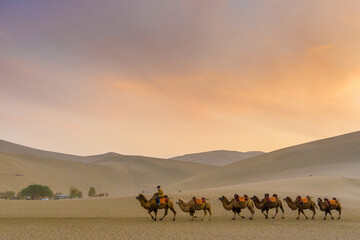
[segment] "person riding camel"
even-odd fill
[[[164,196],[163,190],[162,190],[160,186],[157,186],[158,191],[156,200],[158,207],[160,204],[160,198],[163,198]]]

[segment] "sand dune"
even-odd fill
[[[214,165],[217,166],[222,166],[235,162],[259,155],[264,153],[265,152],[258,151],[240,152],[236,151],[216,150],[217,151],[213,151],[198,153],[188,154],[171,158],[172,159],[181,161],[185,161],[201,163]]]
[[[180,189],[184,190],[226,186],[244,183],[291,178],[296,177],[317,176],[340,176],[358,178],[360,177],[360,131],[352,133],[317,141],[290,147],[261,155],[215,169],[189,178],[181,181],[171,186],[171,189]]]
[[[86,162],[86,161],[85,157],[68,154],[59,153],[48,151],[41,150],[24,146],[22,145],[17,144],[1,140],[0,141],[0,152],[3,153],[25,155],[36,157],[49,158],[54,159],[71,161],[78,162]]]
[[[145,211],[134,197],[129,197],[102,199],[69,200],[51,201],[10,201],[0,200],[0,230],[4,239],[130,239],[146,239],[150,238],[167,239],[236,239],[240,238],[251,239],[358,239],[360,232],[358,227],[360,223],[360,210],[357,201],[345,198],[341,200],[344,207],[342,220],[322,221],[323,213],[318,211],[315,220],[295,219],[298,214],[285,206],[285,220],[280,218],[265,220],[260,211],[256,210],[254,220],[250,221],[246,219],[231,220],[232,213],[224,210],[217,198],[222,194],[230,195],[235,189],[219,189],[200,192],[171,193],[171,197],[175,200],[179,198],[188,199],[192,196],[201,194],[209,198],[212,206],[213,217],[211,222],[206,221],[202,222],[198,217],[193,223],[189,221],[189,214],[181,211],[176,204],[177,218],[175,222],[171,221],[172,213],[162,221],[153,222]],[[250,213],[246,210],[241,213],[248,218]],[[264,190],[254,191],[254,194],[262,194]],[[291,193],[281,192],[281,195],[291,195]],[[202,218],[202,212],[197,212],[197,216]],[[163,216],[163,210],[158,215]],[[272,209],[270,215],[275,214]]]
[[[170,184],[215,167],[196,163],[181,162],[170,160],[140,157],[126,157],[119,155],[112,155],[102,156],[101,160],[97,159],[96,163],[87,163],[67,161],[36,156],[2,153],[0,153],[0,191],[19,191],[30,184],[42,184],[49,185],[53,191],[67,193],[70,186],[76,186],[86,195],[90,186],[94,186],[98,192],[107,192],[114,196],[128,195],[135,194],[141,191],[152,192],[158,184]]]

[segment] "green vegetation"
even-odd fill
[[[82,198],[82,192],[78,189],[76,187],[72,186],[71,188],[70,186],[69,193],[69,194],[71,198]]]
[[[17,195],[19,195],[19,198],[24,198],[28,196],[30,196],[34,198],[35,199],[40,199],[46,197],[52,198],[54,194],[53,193],[51,189],[48,186],[35,184],[34,185],[30,185],[26,188],[22,189],[21,192]]]
[[[96,195],[96,191],[94,187],[90,187],[89,189],[88,196],[91,197],[95,196]]]
[[[15,196],[15,192],[11,191],[7,191],[5,192],[1,192],[0,194],[0,198],[2,198],[9,199],[14,197]]]

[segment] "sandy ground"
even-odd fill
[[[198,218],[193,223],[189,221],[189,215],[182,212],[176,204],[175,208],[178,213],[175,222],[171,221],[172,217],[172,212],[162,221],[152,221],[146,212],[134,197],[101,199],[68,200],[52,201],[0,201],[0,239],[151,239],[227,239],[231,238],[262,239],[360,239],[360,207],[356,206],[357,200],[342,200],[344,210],[342,219],[323,221],[323,212],[318,212],[315,220],[295,219],[297,214],[285,206],[285,219],[281,219],[279,214],[276,219],[265,220],[260,211],[256,210],[255,220],[241,219],[231,220],[232,213],[224,210],[217,199],[219,192],[213,191],[207,193],[213,208],[213,216],[212,221],[201,221],[202,212],[197,213]],[[171,194],[175,198],[180,197],[187,200],[193,193]],[[250,213],[245,209],[244,214],[248,219]],[[337,217],[337,212],[333,214]],[[306,213],[311,216],[310,212]]]

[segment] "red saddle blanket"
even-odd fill
[[[333,199],[329,199],[331,200],[327,200],[330,205],[336,205],[337,201]]]
[[[236,199],[240,202],[245,202],[247,199],[244,197],[239,197]]]

